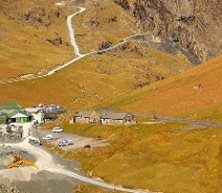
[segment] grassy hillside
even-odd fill
[[[186,72],[181,74],[159,82],[155,83],[119,98],[115,99],[111,102],[109,102],[110,105],[120,109],[135,112],[152,113],[169,115],[190,116],[193,118],[200,118],[213,120],[222,121],[220,114],[221,114],[222,104],[222,92],[221,85],[222,79],[221,75],[222,71],[222,55],[221,57],[216,58],[190,70]]]
[[[133,18],[128,15],[119,6],[112,2],[104,1],[87,1],[84,3],[68,3],[68,7],[61,9],[55,6],[54,0],[39,3],[39,1],[33,0],[31,4],[26,0],[21,1],[2,1],[0,8],[1,19],[0,31],[1,35],[0,48],[2,47],[2,51],[0,54],[0,80],[36,72],[42,73],[49,69],[62,63],[73,56],[72,49],[68,42],[69,38],[65,18],[67,15],[76,11],[78,5],[86,7],[87,11],[82,14],[81,17],[76,17],[74,22],[77,35],[77,40],[83,53],[93,50],[97,50],[101,46],[101,42],[105,42],[109,41],[114,44],[123,39],[123,38],[136,32]],[[78,109],[97,104],[109,99],[137,89],[153,82],[158,81],[184,71],[192,67],[184,56],[166,53],[143,44],[134,42],[129,44],[124,45],[112,53],[94,56],[90,58],[83,59],[74,65],[50,77],[34,80],[10,84],[0,84],[0,102],[15,101],[24,105],[28,105],[39,102],[60,104],[72,109]],[[58,45],[52,45],[56,38],[61,38],[62,43]],[[114,13],[110,8],[114,8],[117,11]],[[93,24],[98,22],[97,28]]]
[[[182,125],[175,123],[169,123],[152,126],[140,125],[128,127],[118,127],[90,125],[63,125],[66,132],[73,132],[82,135],[94,137],[98,137],[102,139],[108,139],[110,146],[90,149],[83,149],[78,151],[65,153],[60,150],[50,147],[51,151],[58,152],[67,158],[81,161],[82,165],[82,170],[87,173],[91,173],[94,177],[100,177],[106,181],[116,184],[120,184],[127,187],[146,189],[168,193],[211,193],[218,192],[222,189],[221,178],[221,149],[222,131],[219,129],[208,129],[192,131],[188,131],[181,129],[186,125]]]
[[[62,105],[72,109],[80,109],[100,103],[106,100],[134,90],[139,87],[146,85],[163,77],[168,77],[174,74],[178,73],[182,70],[188,69],[192,66],[187,62],[185,58],[168,54],[152,49],[146,49],[137,44],[131,43],[124,50],[121,48],[114,52],[109,54],[99,55],[84,59],[59,72],[52,76],[45,78],[9,84],[0,84],[0,102],[11,101],[16,101],[23,105],[29,105],[35,103],[54,103]],[[141,52],[143,56],[133,51],[135,48]],[[153,60],[149,60],[151,56]]]
[[[16,76],[32,73],[43,72],[55,66],[60,65],[74,56],[72,47],[68,45],[69,39],[69,35],[65,21],[65,17],[71,12],[69,10],[62,10],[56,7],[54,0],[45,1],[43,0],[31,0],[33,1],[26,0],[18,1],[0,0],[0,34],[1,38],[0,43],[0,80],[7,79],[11,77],[18,77]],[[54,46],[52,42],[56,43],[58,44]],[[75,12],[74,8],[72,12]]]
[[[119,6],[112,1],[103,0],[99,1],[94,0],[92,1],[85,1],[85,3],[81,3],[78,5],[85,7],[87,10],[82,16],[75,19],[75,22],[78,27],[77,34],[77,40],[81,48],[81,51],[84,53],[98,49],[100,44],[108,41],[115,44],[122,40],[126,37],[139,32],[135,24],[135,19],[127,13]]]

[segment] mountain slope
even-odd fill
[[[209,61],[184,73],[159,82],[143,88],[116,100],[113,104],[113,106],[126,110],[129,110],[133,112],[155,113],[157,114],[172,115],[189,116],[198,118],[202,118],[221,121],[220,113],[222,109],[222,79],[221,75],[222,71],[222,56]]]
[[[0,84],[0,101],[16,101],[24,105],[30,105],[34,103],[54,103],[64,105],[72,109],[79,109],[94,105],[111,98],[147,85],[154,81],[158,81],[166,77],[168,77],[190,68],[191,66],[184,57],[175,56],[158,51],[154,49],[152,50],[149,49],[149,55],[145,55],[148,51],[135,43],[131,43],[125,45],[114,52],[95,56],[81,60],[67,68],[51,76],[34,80],[4,84]],[[150,54],[152,57],[152,61],[150,58]]]
[[[205,61],[211,58],[222,54],[222,41],[220,31],[222,24],[222,4],[220,0],[170,0],[166,1],[160,0],[112,0],[119,5],[129,14],[135,17],[139,29],[144,32],[149,32],[155,36],[159,37],[163,41],[167,41],[174,45],[176,45],[193,55],[198,63]]]
[[[69,46],[69,36],[65,20],[66,15],[68,12],[57,7],[54,0],[45,1],[41,0],[34,0],[30,1],[26,0],[0,0],[0,38],[1,36],[0,45],[0,80],[25,74],[41,72],[63,63],[74,56],[72,46]]]
[[[140,34],[141,38],[138,40],[141,42],[147,47],[155,48],[162,51],[176,55],[184,55],[191,63],[195,64],[199,62],[198,58],[192,54],[189,50],[186,50],[178,44],[174,43],[166,38],[164,39],[154,33],[150,30],[144,30],[140,27],[144,24],[138,25],[138,19],[134,16],[133,12],[128,4],[129,8],[124,8],[125,4],[119,3],[117,1],[95,0],[93,1],[86,1],[83,3],[79,3],[80,6],[86,7],[87,11],[80,17],[76,18],[75,21],[77,28],[77,40],[80,46],[83,53],[90,52],[90,51],[100,49],[102,44],[106,43],[114,45],[128,36],[136,34]],[[157,6],[156,11],[160,10]]]

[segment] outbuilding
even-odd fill
[[[111,109],[107,108],[103,108],[105,109],[86,110],[80,111],[81,112],[76,112],[73,117],[70,118],[70,123],[80,123],[91,124],[89,123],[108,125],[119,125],[134,124],[136,123],[135,118],[135,117],[133,114],[124,112],[116,112]]]
[[[30,115],[25,111],[19,110],[15,110],[9,113],[9,118],[11,123],[27,123],[31,121],[31,115]]]
[[[21,106],[14,102],[10,102],[8,103],[0,104],[0,124],[18,123],[26,123],[31,121],[32,119],[32,115],[28,113],[28,112],[23,109],[22,108]]]

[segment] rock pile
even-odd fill
[[[19,132],[9,133],[4,133],[0,132],[0,142],[2,143],[17,142],[21,141],[21,134]]]
[[[16,187],[10,186],[0,185],[0,193],[29,193],[27,192],[22,192],[16,189]]]

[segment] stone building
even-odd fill
[[[127,125],[134,124],[136,123],[135,118],[135,117],[133,114],[124,112],[116,112],[111,109],[97,109],[93,110],[85,110],[78,112],[77,112],[70,118],[70,122],[72,123],[76,123],[91,124],[89,123],[108,125]]]

